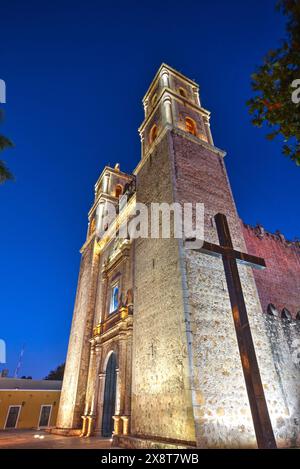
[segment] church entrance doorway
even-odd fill
[[[115,413],[116,391],[116,384],[117,370],[116,357],[115,353],[112,353],[109,358],[106,369],[105,381],[104,396],[103,410],[102,427],[102,437],[111,437],[113,430],[113,425],[114,423],[112,418]]]

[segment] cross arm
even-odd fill
[[[235,250],[229,247],[222,246],[204,241],[201,247],[194,247],[196,248],[191,247],[192,250],[209,255],[220,258],[225,257],[235,259],[238,263],[249,266],[256,269],[264,269],[266,266],[264,259]],[[188,242],[195,241],[195,239],[187,239]]]

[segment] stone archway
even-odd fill
[[[116,355],[113,351],[109,357],[106,367],[105,374],[105,381],[103,403],[102,429],[102,437],[111,437],[113,432],[113,425],[114,427],[113,416],[115,415],[116,395],[117,373],[117,364]]]

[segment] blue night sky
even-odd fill
[[[141,99],[160,64],[165,62],[200,83],[202,104],[212,112],[211,124],[215,144],[228,152],[226,162],[237,206],[241,217],[249,224],[261,223],[270,231],[281,230],[289,239],[299,235],[299,169],[281,154],[281,142],[267,142],[264,130],[253,128],[244,102],[251,96],[250,76],[268,49],[275,48],[284,33],[284,19],[274,11],[275,0],[220,0],[189,2],[164,1],[132,2],[69,1],[63,0],[50,2],[1,0],[0,58],[0,77],[7,83],[6,121],[0,131],[13,139],[16,148],[3,153],[17,180],[0,187],[1,213],[0,247],[1,319],[0,337],[7,342],[7,365],[13,375],[22,343],[26,345],[21,373],[40,379],[65,359],[80,261],[79,250],[85,239],[87,224],[87,213],[93,201],[93,186],[105,164],[120,162],[122,170],[132,172],[140,157],[140,144],[137,129],[143,118]]]

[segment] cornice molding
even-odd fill
[[[198,88],[199,90],[199,85],[193,80],[187,77],[170,66],[165,63],[162,63],[155,75],[148,88],[148,89],[143,98],[142,101],[144,103],[149,95],[152,91],[157,81],[158,81],[162,71],[165,69],[171,73],[172,74],[187,82],[194,87]]]
[[[149,114],[144,120],[141,125],[138,129],[139,135],[143,132],[146,126],[153,117],[165,95],[170,95],[178,102],[184,101],[190,108],[199,113],[204,117],[210,118],[211,112],[200,106],[176,93],[175,91],[168,87],[164,87],[158,96],[157,101],[155,105]]]
[[[145,163],[148,159],[153,153],[155,151],[156,147],[166,134],[168,131],[173,132],[187,139],[222,157],[226,157],[226,151],[222,150],[215,146],[205,141],[174,126],[167,123],[152,145],[138,164],[133,172],[134,175],[137,175],[142,168]]]

